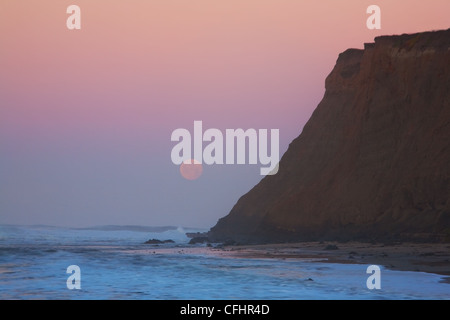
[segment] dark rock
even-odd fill
[[[335,245],[329,244],[331,245],[327,245],[324,249],[325,250],[338,250],[339,248]]]
[[[224,247],[225,246],[232,246],[237,245],[237,242],[236,241],[232,239],[229,239],[223,242]]]
[[[209,237],[194,237],[196,238],[192,238],[189,242],[189,244],[193,244],[206,243],[210,242],[208,238]]]
[[[186,235],[187,237],[192,238],[203,237],[207,237],[208,235],[208,233],[206,232],[197,232],[193,233],[191,232],[187,232]]]
[[[155,239],[151,239],[147,241],[146,240],[145,244],[159,244],[170,243],[174,243],[174,241],[170,239],[161,241],[162,240]]]
[[[425,252],[427,253],[422,253],[418,255],[420,256],[435,256],[435,253],[433,252]]]
[[[406,241],[450,241],[450,106],[450,29],[408,35],[376,37],[374,44],[365,46],[364,50],[350,49],[340,54],[335,66],[325,82],[325,95],[298,137],[290,145],[280,162],[278,174],[264,177],[259,183],[239,200],[228,215],[220,220],[209,232],[209,239],[219,242],[231,238],[242,243],[301,241],[337,241],[354,240],[379,242]]]
[[[156,239],[152,239],[148,240],[144,243],[147,244],[160,244],[164,243],[160,240]]]

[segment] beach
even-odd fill
[[[254,245],[212,246],[188,246],[181,248],[154,248],[146,251],[156,254],[166,254],[171,253],[212,255],[227,258],[258,259],[298,259],[324,263],[379,265],[391,270],[402,271],[410,271],[432,273],[446,276],[443,281],[450,283],[450,243],[396,243],[390,244],[380,243],[348,242],[344,243],[338,242],[299,242],[297,243],[263,244]]]
[[[229,246],[218,249],[213,249],[217,254],[230,257],[292,259],[313,259],[316,261],[326,263],[337,263],[346,264],[350,263],[371,265],[372,264],[380,265],[392,270],[426,272],[450,276],[450,244],[424,243],[412,243],[376,244],[357,242],[348,242],[344,243],[332,242],[302,242],[300,243],[266,244],[258,245]],[[445,281],[450,283],[450,277],[447,277]]]
[[[76,229],[46,226],[0,226],[0,299],[156,299],[233,300],[248,299],[271,300],[336,299],[450,299],[448,256],[448,245],[422,244],[384,244],[314,242],[256,245],[224,246],[218,243],[191,245],[184,229],[171,227],[164,228],[104,227]],[[371,290],[366,284],[370,276],[367,272],[368,265],[379,264],[381,275],[381,290]],[[80,289],[71,289],[67,284],[72,266],[80,270]]]

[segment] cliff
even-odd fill
[[[278,174],[266,177],[239,200],[228,215],[220,220],[208,233],[213,241],[231,239],[241,242],[268,242],[322,240],[377,240],[450,241],[450,29],[445,30],[407,35],[376,37],[374,43],[366,44],[363,50],[350,49],[340,54],[334,68],[325,81],[326,91],[322,100],[303,129],[302,133],[291,144],[281,160]]]

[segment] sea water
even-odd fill
[[[43,226],[18,226],[2,225],[0,229],[0,299],[270,299],[450,299],[450,284],[442,282],[444,276],[419,272],[393,271],[381,267],[381,289],[368,290],[366,280],[371,275],[366,273],[368,265],[326,263],[309,259],[285,259],[239,258],[220,255],[209,249],[193,251],[185,232],[194,230],[172,227],[127,227],[107,226],[83,229],[62,228]],[[71,275],[65,272],[70,265],[79,265],[81,289],[68,289],[67,280]],[[148,239],[173,240],[174,243],[151,245],[143,243]]]

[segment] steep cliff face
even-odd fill
[[[326,80],[326,92],[300,136],[293,141],[281,160],[278,174],[266,177],[248,193],[241,197],[228,215],[220,220],[209,232],[211,238],[217,240],[231,239],[247,242],[270,242],[302,240],[424,240],[449,241],[450,234],[450,30],[407,35],[378,37],[373,44],[366,44],[364,50],[350,49],[340,54],[335,67]]]

